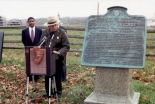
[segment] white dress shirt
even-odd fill
[[[33,28],[34,37],[35,37],[35,25],[32,29],[30,26],[29,28],[29,32],[31,38],[31,32]]]

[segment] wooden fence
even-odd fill
[[[10,26],[4,27],[0,26],[0,29],[22,29],[27,27],[25,26],[13,26],[15,27]],[[22,49],[25,47],[23,46],[3,46],[4,49]],[[69,34],[68,33],[68,38],[85,39],[84,38],[84,36],[72,34],[73,35]],[[64,27],[68,30],[83,31],[85,31],[85,28],[81,28],[69,27]],[[21,40],[4,40],[4,43],[21,43]],[[147,29],[147,33],[155,33],[155,27],[148,27]],[[22,35],[18,33],[17,35],[17,33],[13,34],[12,33],[8,34],[7,34],[4,33],[4,36],[9,36],[16,35],[14,36],[20,35],[20,36]],[[83,43],[74,43],[70,42],[71,45],[78,45],[82,47]],[[155,49],[155,45],[153,46],[148,46],[148,44],[146,48],[149,49]],[[146,53],[146,56],[155,56],[155,54],[153,53]],[[68,52],[82,52],[82,50],[71,50]],[[155,41],[155,38],[147,38],[147,41]],[[44,26],[36,26],[42,29],[46,29],[48,27]]]

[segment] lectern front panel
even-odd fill
[[[50,49],[49,47],[39,48],[38,47],[36,51],[36,47],[25,47],[26,64],[26,74],[29,75],[40,75],[51,76],[55,74],[55,54],[51,54]],[[40,51],[40,50],[42,51],[43,49],[43,56],[40,62],[39,63],[34,60],[36,60],[40,58],[41,57],[36,57],[40,55],[36,55],[41,52]]]
[[[46,75],[47,71],[46,73],[46,49],[43,49],[44,53],[43,58],[39,64],[37,64],[35,63],[33,58],[32,58],[30,54],[30,66],[31,72],[29,73],[33,74]]]

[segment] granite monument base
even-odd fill
[[[131,70],[122,68],[105,68],[97,67],[96,69],[94,91],[84,100],[84,104],[138,104],[139,102],[140,93],[134,91],[132,87],[132,75]]]

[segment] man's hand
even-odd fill
[[[41,46],[36,46],[37,48],[41,48]]]
[[[53,53],[57,54],[61,54],[60,53],[59,51],[55,51],[54,49]]]

